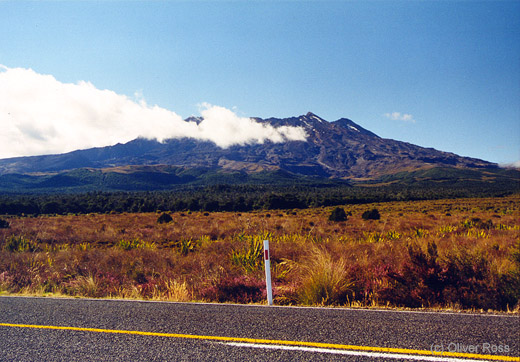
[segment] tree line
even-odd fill
[[[515,189],[509,190],[485,188],[480,183],[479,187],[456,187],[448,185],[438,185],[415,187],[397,185],[381,187],[343,186],[330,186],[316,187],[297,185],[284,187],[268,185],[218,185],[186,188],[181,190],[169,191],[123,192],[98,192],[59,194],[26,194],[0,195],[0,215],[74,214],[122,212],[191,211],[230,211],[241,212],[265,209],[298,209],[314,207],[376,202],[426,200],[449,198],[472,197],[504,196],[514,193]]]

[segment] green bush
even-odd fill
[[[365,220],[378,220],[380,219],[380,215],[379,211],[375,208],[370,210],[365,211],[362,215],[362,218]]]
[[[347,215],[343,208],[339,207],[335,207],[329,217],[329,221],[337,221],[335,222],[342,221],[346,221],[347,219]]]
[[[10,223],[8,221],[1,219],[0,220],[0,229],[8,228],[10,227]]]
[[[169,223],[173,221],[173,219],[170,215],[166,213],[162,213],[157,220],[157,223],[161,224],[165,223]]]

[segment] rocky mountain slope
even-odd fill
[[[463,157],[453,154],[394,140],[382,138],[345,118],[329,122],[312,113],[303,116],[281,119],[275,118],[263,119],[255,118],[257,122],[268,123],[274,126],[292,126],[303,127],[307,135],[306,141],[289,141],[282,143],[266,142],[262,144],[238,145],[223,149],[210,142],[205,142],[192,139],[170,139],[163,143],[151,140],[137,139],[124,144],[76,151],[64,154],[13,158],[0,160],[0,175],[56,172],[80,168],[101,168],[131,165],[173,165],[187,168],[198,167],[225,170],[243,170],[248,172],[282,170],[301,175],[355,179],[375,178],[384,175],[433,167],[486,168],[497,168],[496,164],[477,159]],[[199,121],[192,117],[186,121]]]

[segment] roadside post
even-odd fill
[[[268,305],[273,305],[272,287],[271,279],[270,262],[269,241],[268,240],[264,240],[264,259],[265,265],[266,285],[267,297]]]

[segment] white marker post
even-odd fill
[[[268,240],[264,240],[264,255],[265,267],[266,283],[267,297],[268,305],[272,305],[273,303],[272,288],[271,278],[270,263],[269,246],[269,242]]]

